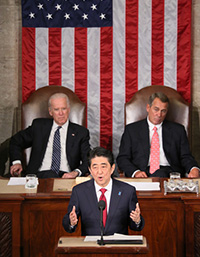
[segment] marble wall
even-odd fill
[[[7,138],[11,136],[12,132],[17,130],[18,122],[20,125],[20,117],[19,112],[17,107],[20,106],[21,100],[21,46],[20,38],[21,38],[21,0],[1,0],[0,3],[0,69],[0,144]]]
[[[21,34],[21,0],[1,0],[0,3],[0,77],[0,144],[20,128],[21,84],[21,40],[20,42]],[[200,85],[199,87],[200,80],[200,0],[193,0],[192,7],[192,66],[192,91],[191,114],[191,126],[190,128],[192,133],[191,142],[191,149],[193,154],[199,163],[200,165]]]
[[[191,114],[191,119],[192,143],[191,148],[192,152],[199,164],[200,166],[200,0],[193,0],[192,3],[192,93]]]

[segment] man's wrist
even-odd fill
[[[78,172],[78,176],[79,178],[82,174],[82,172],[78,169],[73,170],[77,172]]]
[[[135,173],[132,174],[132,177],[135,177],[135,174],[141,170],[137,170],[133,172]]]
[[[20,160],[16,160],[12,162],[12,165],[19,164],[21,164],[21,161]]]
[[[195,166],[191,168],[189,172],[190,172],[194,169],[198,170],[200,173],[200,169],[197,167]]]
[[[141,223],[141,219],[137,222],[135,222],[136,226],[139,227]]]

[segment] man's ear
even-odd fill
[[[148,104],[147,104],[146,109],[149,114],[150,105]]]
[[[52,112],[50,106],[48,110],[50,115],[51,116],[52,116]]]
[[[115,169],[115,164],[113,164],[111,168],[112,172],[111,173],[112,175]]]

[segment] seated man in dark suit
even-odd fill
[[[8,161],[9,157],[9,146],[10,138],[7,139],[3,142],[0,144],[0,176],[5,177],[9,177],[10,175],[10,173],[8,173],[6,167],[6,163],[10,161]]]
[[[180,172],[182,177],[186,175],[191,178],[199,177],[199,168],[197,163],[190,152],[188,138],[184,126],[165,120],[169,105],[169,99],[164,93],[159,92],[151,95],[146,108],[148,113],[147,119],[136,122],[126,125],[125,130],[122,136],[117,162],[119,170],[125,173],[126,177],[169,177],[170,172]]]
[[[70,233],[74,232],[77,226],[79,217],[81,217],[81,227],[82,235],[101,235],[100,216],[100,212],[98,208],[98,202],[105,196],[104,200],[106,203],[106,207],[104,211],[104,235],[110,235],[117,233],[128,234],[128,228],[139,231],[143,229],[144,225],[144,220],[140,213],[139,205],[137,199],[135,187],[115,179],[110,178],[115,168],[113,153],[101,147],[96,147],[89,153],[89,169],[93,179],[78,185],[73,188],[71,198],[68,207],[68,211],[63,220],[63,225],[66,231]]]
[[[74,178],[78,176],[84,175],[89,172],[88,169],[87,155],[90,150],[89,139],[89,132],[86,128],[74,123],[71,123],[68,118],[70,111],[70,104],[67,95],[60,93],[56,93],[49,98],[49,113],[53,119],[42,118],[33,120],[32,125],[16,134],[11,138],[10,145],[10,158],[11,164],[10,171],[12,176],[18,176],[22,171],[22,151],[27,148],[32,147],[31,151],[30,160],[26,169],[25,174],[36,174],[40,178],[55,178],[59,177],[66,178]]]

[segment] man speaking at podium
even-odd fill
[[[132,186],[124,182],[111,178],[111,176],[114,171],[115,167],[113,154],[108,150],[101,147],[97,147],[89,152],[89,169],[93,179],[78,185],[73,188],[67,214],[63,217],[63,226],[66,231],[70,233],[75,232],[78,222],[80,216],[81,218],[81,226],[82,236],[91,235],[100,235],[101,233],[100,212],[98,206],[99,201],[101,200],[105,201],[105,208],[103,211],[103,219],[104,235],[112,235],[115,233],[128,234],[128,228],[138,231],[142,230],[144,226],[144,220],[140,213],[139,205],[137,199],[135,187]]]

